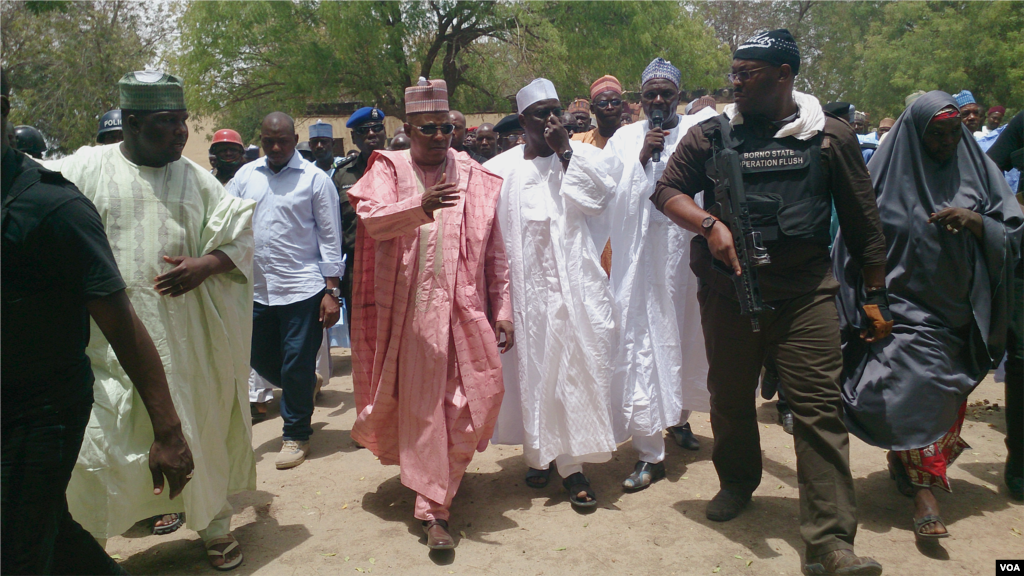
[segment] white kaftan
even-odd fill
[[[610,202],[622,167],[614,157],[588,144],[570,142],[574,155],[565,171],[556,155],[526,161],[522,144],[488,161],[484,167],[504,178],[497,213],[504,237],[509,265],[516,344],[510,353],[502,355],[505,394],[492,440],[495,444],[523,444],[528,466],[543,469],[558,457],[569,457],[575,463],[607,461],[616,447],[611,423],[610,382],[613,356],[612,348],[616,338],[613,304],[607,277],[599,262],[604,240],[597,244],[594,237],[605,235],[591,228]]]
[[[611,281],[620,331],[612,383],[613,418],[616,441],[621,442],[632,436],[661,436],[662,429],[684,422],[690,410],[709,412],[709,395],[706,385],[708,367],[697,298],[698,280],[689,267],[690,241],[694,235],[675,224],[653,206],[649,199],[675,147],[690,127],[716,114],[713,108],[707,108],[696,115],[679,116],[680,124],[667,132],[660,162],[641,165],[639,157],[649,126],[647,120],[619,128],[603,150],[616,156],[623,163],[623,173],[612,204],[606,214],[612,249]]]
[[[137,521],[159,514],[185,511],[189,528],[204,531],[216,516],[223,515],[229,494],[255,489],[255,460],[251,442],[251,423],[247,401],[252,314],[254,240],[250,224],[255,202],[234,198],[203,168],[184,157],[161,168],[139,166],[126,159],[116,145],[83,148],[63,160],[47,163],[75,184],[97,207],[133,307],[151,335],[164,366],[171,396],[196,465],[194,476],[178,499],[168,500],[169,489],[155,497],[147,458],[154,434],[149,416],[136,390],[95,322],[87,351],[95,375],[93,411],[67,493],[70,512],[85,529],[101,540],[123,533]],[[180,297],[161,296],[153,287],[155,277],[173,268],[161,256],[202,256],[219,249],[234,263],[237,269],[207,278],[200,286]]]

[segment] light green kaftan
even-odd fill
[[[142,518],[184,510],[189,528],[203,530],[225,505],[229,494],[255,489],[255,460],[251,443],[251,417],[247,406],[253,294],[252,273],[254,245],[251,223],[255,202],[231,197],[211,174],[185,157],[162,168],[140,167],[127,160],[116,145],[82,148],[72,156],[48,164],[74,183],[97,206],[132,304],[154,340],[166,371],[170,392],[196,465],[194,476],[180,497],[169,501],[167,488],[162,496],[154,496],[148,456],[153,437],[151,422],[140,398],[98,327],[93,323],[88,353],[95,376],[93,412],[67,494],[71,515],[98,539],[121,534]],[[209,277],[200,287],[178,298],[162,296],[153,288],[155,277],[173,268],[161,256],[202,256],[216,249],[224,252],[236,266],[234,271]]]

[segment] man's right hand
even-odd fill
[[[663,151],[666,132],[659,128],[653,128],[646,134],[640,156],[641,165],[645,166],[652,157],[655,151]]]
[[[706,239],[710,250],[713,256],[727,265],[733,268],[737,276],[742,275],[742,270],[736,253],[734,239],[730,228],[719,220],[711,229]]]
[[[149,457],[149,466],[152,476],[155,496],[164,492],[164,475],[170,483],[170,499],[178,496],[189,481],[194,470],[193,456],[184,438],[181,428],[178,426],[171,431],[157,435],[151,447]]]
[[[422,207],[424,211],[428,216],[432,216],[433,212],[438,209],[452,207],[456,206],[459,197],[456,183],[446,183],[446,175],[442,175],[441,179],[433,186],[428,189],[422,196]]]

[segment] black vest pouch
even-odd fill
[[[793,137],[780,138],[760,137],[742,124],[734,128],[740,160],[753,226],[760,232],[765,243],[775,243],[793,239],[829,241],[829,226],[831,218],[831,197],[828,192],[820,161],[822,137],[820,133],[807,140],[800,140]]]

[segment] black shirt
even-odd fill
[[[90,322],[86,306],[88,301],[115,293],[125,288],[96,208],[77,188],[58,173],[47,170],[23,153],[10,149],[2,158],[2,253],[0,257],[0,318],[0,403],[4,420],[39,406],[68,406],[80,401],[92,400],[93,375],[85,350],[89,340]]]

